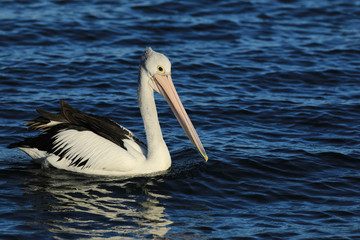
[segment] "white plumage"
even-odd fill
[[[171,77],[171,63],[165,56],[148,48],[142,57],[139,68],[138,99],[146,133],[147,146],[130,131],[108,119],[79,111],[62,101],[60,114],[56,114],[38,110],[40,117],[28,123],[30,129],[41,130],[45,133],[33,138],[28,138],[21,142],[9,145],[11,147],[16,147],[25,152],[34,159],[57,168],[86,174],[109,175],[132,176],[163,171],[171,167],[171,157],[162,135],[153,94],[155,90],[164,96],[187,135],[203,156],[207,160],[206,152],[175,90]]]

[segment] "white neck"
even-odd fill
[[[170,167],[171,163],[170,153],[169,152],[165,142],[163,139],[162,133],[159,122],[154,98],[154,90],[150,87],[149,82],[150,81],[149,77],[141,66],[139,72],[138,95],[138,100],[141,114],[143,119],[146,135],[148,148],[147,157],[147,162],[152,165],[152,167],[160,168],[159,170],[165,170]]]

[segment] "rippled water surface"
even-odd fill
[[[35,1],[4,1],[0,5],[0,239],[122,239],[127,238],[188,239],[360,239],[360,1],[322,0],[174,1],[74,1],[51,0]],[[27,131],[23,123],[37,116],[34,108],[56,110],[61,99],[84,111],[110,117],[144,138],[143,127],[137,104],[137,75],[139,59],[147,45],[167,55],[173,63],[172,74],[175,85],[209,155],[208,163],[195,151],[163,99],[157,96],[157,105],[164,136],[173,159],[172,169],[162,175],[129,179],[86,176],[53,169],[43,169],[21,151],[5,148],[8,144],[35,133]]]

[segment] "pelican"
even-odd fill
[[[58,114],[37,109],[39,117],[27,123],[28,129],[44,131],[36,137],[27,138],[20,142],[10,144],[9,148],[17,148],[23,151],[36,161],[48,166],[52,166],[59,169],[88,174],[120,176],[131,176],[151,174],[167,170],[171,165],[171,157],[163,137],[158,118],[154,97],[154,90],[161,94],[167,101],[185,133],[207,162],[208,157],[195,129],[182,104],[173,83],[171,76],[171,63],[166,56],[153,50],[149,46],[142,56],[139,67],[138,86],[138,101],[146,135],[147,145],[129,130],[106,118],[82,112],[73,108],[64,101],[60,101],[61,108]]]

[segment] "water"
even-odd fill
[[[0,239],[131,239],[135,238],[176,239],[360,239],[360,233],[360,136],[360,1],[293,0],[205,1],[89,1],[82,3],[76,1],[45,0],[36,2],[20,1],[1,1],[0,11]],[[167,55],[173,63],[173,81],[210,157],[207,164],[193,148],[163,99],[157,96],[157,105],[163,132],[173,158],[172,168],[164,175],[129,179],[86,176],[53,169],[42,169],[20,151],[5,148],[7,144],[36,133],[26,131],[24,121],[36,117],[35,108],[55,111],[61,98],[80,110],[112,118],[144,138],[143,128],[136,100],[136,90],[138,63],[146,45]]]

